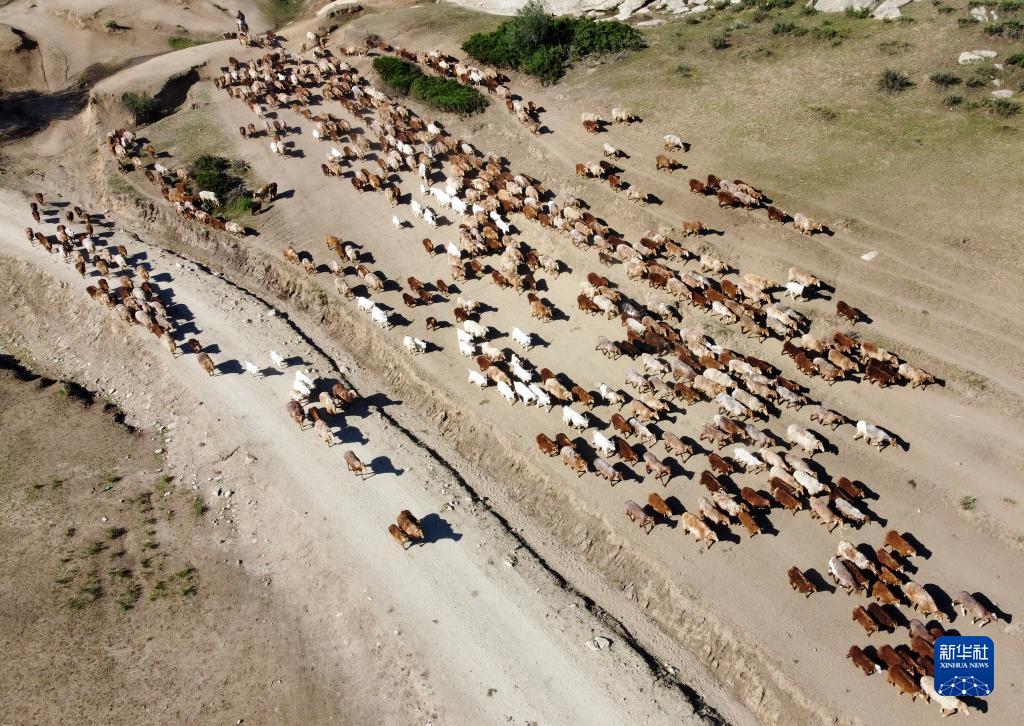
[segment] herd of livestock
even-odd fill
[[[777,338],[802,375],[828,380],[863,380],[880,386],[936,384],[936,378],[876,344],[834,328],[828,335],[810,335],[810,319],[782,301],[820,295],[827,287],[816,275],[794,267],[783,282],[739,271],[711,255],[690,249],[684,240],[707,229],[700,221],[683,221],[678,239],[653,230],[629,242],[577,195],[551,192],[537,179],[513,172],[506,159],[480,151],[381,91],[352,64],[332,54],[325,36],[315,36],[312,51],[295,56],[278,46],[245,63],[232,58],[213,83],[259,116],[263,131],[251,123],[238,129],[245,138],[269,137],[273,154],[289,155],[288,126],[274,117],[290,108],[308,121],[312,138],[330,146],[320,167],[326,177],[347,177],[359,193],[381,193],[393,209],[396,229],[408,225],[396,213],[404,205],[431,230],[454,225],[443,218],[450,211],[458,221],[448,242],[421,241],[426,255],[445,257],[451,282],[406,279],[408,292],[381,269],[372,269],[358,246],[328,234],[326,245],[336,289],[384,330],[393,327],[393,310],[380,299],[396,286],[407,309],[449,303],[458,350],[476,365],[468,371],[468,383],[495,391],[504,401],[557,410],[566,429],[592,433],[589,440],[562,432],[536,435],[537,448],[581,477],[591,472],[611,484],[651,476],[665,487],[694,456],[707,464],[693,479],[706,490],[694,511],[683,511],[677,499],[650,492],[645,505],[627,499],[625,515],[646,532],[676,517],[682,530],[709,548],[734,526],[753,536],[774,527],[768,518],[773,511],[807,512],[831,531],[879,520],[866,503],[866,485],[845,476],[832,476],[812,457],[834,447],[823,435],[797,422],[777,434],[766,426],[786,408],[834,431],[849,425],[853,436],[881,449],[902,447],[900,437],[867,420],[854,420],[810,397],[808,388],[766,360],[729,348],[686,321],[682,306],[759,342]],[[523,294],[533,320],[540,324],[568,316],[543,295],[537,278],[556,279],[569,266],[523,240],[510,218],[514,215],[561,236],[605,267],[620,267],[633,287],[643,281],[652,293],[642,302],[596,271],[581,279],[576,300],[579,313],[619,321],[620,333],[598,337],[594,349],[613,360],[626,356],[633,364],[620,387],[603,383],[591,392],[564,373],[533,364],[528,357],[536,341],[527,324],[503,332],[481,319],[486,306],[448,290],[457,282],[476,280]],[[931,643],[945,632],[936,621],[907,620],[897,608],[905,604],[925,618],[945,616],[935,601],[939,588],[914,581],[907,563],[922,550],[911,536],[890,530],[878,547],[841,540],[826,567],[837,588],[869,597],[851,616],[869,634],[907,628],[906,645],[850,648],[848,657],[868,675],[885,668],[898,692],[937,699],[944,712],[967,711],[962,701],[936,693],[931,677]],[[391,52],[499,95],[528,128],[537,123],[536,107],[513,96],[498,74],[470,67],[437,50],[421,56],[377,42],[373,49]],[[302,428],[310,420],[329,446],[336,441],[326,420],[355,394],[341,386],[314,396],[316,382],[297,373],[288,412]],[[804,215],[783,213],[750,184],[708,176],[707,181],[689,180],[691,192],[714,193],[720,206],[766,207],[770,221],[789,220],[807,235],[824,228]],[[186,173],[138,163],[182,214],[241,235],[209,213],[211,199],[185,193]],[[950,600],[982,625],[997,619],[985,598],[963,590]],[[675,422],[692,421],[691,436],[669,430],[667,417],[705,400],[718,410],[701,422],[677,414]],[[578,176],[607,180],[613,189],[628,188],[611,163],[577,165]],[[423,539],[417,521],[406,511],[388,531],[403,546]],[[792,588],[808,596],[826,587],[816,573],[792,567],[787,573]],[[283,257],[313,276],[320,270],[310,253],[286,246]],[[117,156],[133,158],[131,132],[115,132],[108,140]],[[835,317],[856,324],[864,318],[861,311],[839,300]],[[413,355],[429,351],[432,343],[406,334],[402,345]],[[418,177],[419,200],[399,188],[404,173]],[[129,288],[110,304],[149,303]],[[310,107],[335,101],[353,120]],[[628,125],[637,119],[626,109],[613,109],[612,122]],[[598,133],[606,123],[593,114],[583,116],[586,130]],[[351,450],[344,455],[350,471],[363,475],[364,466]],[[677,135],[664,136],[666,151],[688,148]],[[679,162],[659,154],[654,167],[671,171]],[[736,484],[733,476],[758,474],[757,486]],[[160,336],[162,319],[142,320]],[[427,331],[441,327],[434,315],[425,319]],[[495,343],[507,333],[516,350]],[[615,158],[619,151],[605,143],[605,156]],[[261,190],[272,200],[277,188]],[[367,54],[350,48],[346,57]]]

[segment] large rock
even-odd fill
[[[884,0],[881,4],[876,7],[872,14],[875,19],[893,19],[897,18],[901,15],[899,8],[909,3],[911,0]]]
[[[629,18],[652,0],[622,0],[618,12],[617,19],[621,21]]]
[[[870,8],[875,4],[875,0],[812,0],[814,8],[821,12],[828,12],[833,13],[844,12],[849,9],[852,10],[860,10]]]
[[[999,89],[1001,90],[992,91],[991,94],[993,98],[1002,99],[1006,99],[1011,97],[1014,95],[1014,91],[1010,89]]]
[[[966,51],[961,53],[958,58],[958,64],[963,65],[967,65],[979,63],[993,59],[998,55],[995,51],[987,50],[975,50],[973,51]]]

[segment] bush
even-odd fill
[[[1008,56],[1005,61],[1005,65],[1020,68],[1024,68],[1024,52],[1018,52]]]
[[[791,22],[785,21],[775,22],[771,32],[776,35],[793,35],[800,36],[806,34],[807,30],[806,29]]]
[[[986,102],[987,109],[993,114],[1000,117],[1006,118],[1017,115],[1021,112],[1021,105],[1020,103],[1003,98],[991,99]]]
[[[843,39],[847,37],[847,32],[843,29],[833,26],[828,20],[821,25],[813,29],[812,34],[817,39],[829,41],[832,46],[839,45]]]
[[[1007,21],[1002,23],[988,25],[983,29],[987,34],[1012,39],[1019,39],[1024,33],[1024,24],[1017,21]]]
[[[159,115],[159,110],[155,99],[147,93],[141,92],[133,92],[129,91],[123,93],[121,97],[122,103],[132,114],[136,124],[144,124],[157,119]]]
[[[885,69],[877,81],[878,90],[891,94],[898,94],[916,85],[910,78],[903,74],[892,69]]]
[[[986,80],[980,77],[974,76],[976,77],[969,78],[965,83],[966,86],[972,88],[978,88],[986,86],[987,84]]]
[[[934,73],[928,78],[935,84],[943,88],[947,88],[961,83],[962,79],[958,75],[941,72],[939,73]]]
[[[711,42],[712,48],[718,50],[722,50],[727,49],[730,45],[728,38],[724,35],[717,35],[712,37]]]
[[[426,75],[415,65],[394,56],[379,56],[373,60],[373,66],[387,85],[404,95],[409,95],[432,107],[443,111],[467,114],[479,112],[485,109],[489,103],[488,99],[475,89],[463,85],[452,79]]]
[[[642,34],[634,28],[616,21],[598,22],[586,17],[556,17],[548,13],[540,0],[530,0],[514,16],[508,19],[492,32],[472,34],[462,45],[463,50],[476,60],[496,67],[514,69],[536,76],[546,84],[554,83],[563,75],[568,63],[591,55],[641,49],[646,45]]]
[[[695,67],[687,64],[680,64],[675,67],[675,72],[683,78],[694,78],[696,71]]]
[[[963,104],[964,100],[962,96],[953,94],[945,97],[944,102],[945,105],[950,108],[954,108],[958,107]]]
[[[168,39],[169,46],[176,50],[180,50],[191,47],[196,46],[201,44],[201,41],[182,36],[173,36]]]
[[[845,9],[845,14],[850,17],[861,19],[866,19],[870,17],[871,13],[871,9],[869,8],[856,9],[850,8]]]
[[[1019,0],[1004,0],[998,5],[1001,12],[1015,12],[1024,8],[1024,3]]]
[[[401,94],[406,95],[410,92],[412,84],[422,73],[416,66],[395,56],[383,55],[374,59],[373,66],[385,84]]]
[[[422,102],[437,109],[448,112],[463,114],[470,114],[483,111],[489,103],[488,99],[475,89],[463,85],[451,79],[422,75],[412,82],[411,95]]]

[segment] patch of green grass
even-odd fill
[[[103,542],[99,540],[96,540],[87,545],[84,551],[84,556],[95,556],[107,548],[107,545]]]
[[[136,582],[133,581],[126,583],[125,587],[119,594],[116,600],[118,606],[125,612],[136,607],[142,593],[142,585]]]
[[[71,569],[60,574],[54,580],[55,584],[62,586],[69,584],[74,580],[77,570]]]
[[[956,108],[962,105],[964,101],[964,99],[961,95],[951,94],[944,98],[943,102],[947,107],[952,108]]]
[[[879,90],[889,94],[898,94],[903,92],[916,85],[909,77],[904,74],[893,69],[885,69],[879,77],[876,83]]]
[[[98,578],[98,573],[94,571],[89,576],[87,583],[81,587],[76,595],[68,600],[66,604],[69,609],[75,611],[79,610],[99,599],[102,595],[103,591]]]
[[[711,47],[716,50],[724,50],[730,47],[730,43],[728,37],[724,34],[719,34],[711,37]]]
[[[100,484],[111,485],[118,483],[123,478],[115,472],[108,472],[100,478]]]
[[[74,526],[70,526],[65,529],[64,535],[69,538],[74,537],[77,532],[77,530]]]
[[[183,569],[175,573],[173,577],[177,581],[179,594],[183,596],[190,596],[196,594],[198,589],[197,584],[197,574],[196,570],[191,564],[187,564]]]
[[[264,0],[260,3],[264,13],[275,29],[285,24],[291,20],[301,11],[304,0]]]
[[[977,504],[977,497],[970,495],[964,495],[960,500],[960,505],[962,509],[966,511],[970,511],[974,510]]]
[[[834,109],[824,106],[812,106],[808,108],[821,120],[827,122],[831,122],[837,120],[839,117],[839,113]]]
[[[203,516],[208,510],[208,508],[203,498],[200,494],[196,494],[193,498],[190,506],[193,517],[197,521],[202,520]]]
[[[155,601],[167,597],[171,594],[170,588],[167,580],[162,579],[155,582],[150,593],[150,599]]]
[[[71,389],[68,383],[61,381],[53,386],[53,396],[59,400],[68,400],[71,394]]]
[[[676,74],[683,78],[688,79],[694,78],[696,74],[696,68],[690,64],[681,63],[676,66],[675,71]]]
[[[866,8],[856,9],[852,8],[848,8],[844,11],[846,16],[858,19],[866,19],[870,17],[871,13],[871,8]]]
[[[880,42],[878,45],[880,51],[887,55],[899,55],[908,52],[912,47],[909,42],[901,40],[889,40]]]
[[[120,538],[124,536],[127,532],[126,528],[115,526],[106,528],[105,533],[106,537],[110,540],[115,540]]]
[[[1008,66],[1019,68],[1024,68],[1024,52],[1017,52],[1006,57],[1005,64]]]
[[[173,476],[165,474],[158,479],[156,486],[157,493],[161,496],[164,496],[172,490]]]
[[[122,566],[113,566],[108,572],[109,576],[114,579],[126,579],[131,578],[132,572],[129,568]]]
[[[147,514],[152,511],[153,508],[151,500],[151,493],[147,492],[144,492],[129,500],[137,506],[138,510],[141,514]]]
[[[181,50],[199,45],[200,45],[204,42],[189,37],[181,36],[173,36],[168,39],[168,44],[175,50]]]

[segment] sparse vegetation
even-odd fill
[[[1017,52],[1008,56],[1005,61],[1005,65],[1017,68],[1024,68],[1024,52]]]
[[[877,86],[880,91],[890,94],[899,94],[916,85],[909,77],[902,73],[892,69],[885,69],[880,76],[877,82]]]
[[[827,122],[835,121],[839,116],[838,112],[831,108],[823,106],[811,106],[810,109],[820,120]]]
[[[786,21],[780,21],[775,23],[772,29],[772,33],[775,35],[787,35],[800,36],[804,35],[808,32],[806,28],[799,26],[792,22]]]
[[[385,55],[374,59],[373,66],[383,81],[395,91],[404,95],[409,95],[434,108],[444,111],[465,114],[477,113],[485,109],[490,101],[475,89],[464,85],[452,79],[426,75],[415,65],[399,58]]]
[[[260,4],[265,14],[274,27],[279,27],[294,18],[297,13],[302,9],[303,4],[303,0],[264,0]]]
[[[943,101],[946,106],[950,108],[956,108],[963,104],[964,100],[962,96],[954,94],[946,96]]]
[[[987,110],[994,115],[1003,118],[1008,118],[1020,114],[1022,108],[1020,103],[1003,98],[997,99],[986,99],[983,104]]]
[[[201,191],[212,191],[221,204],[212,206],[211,212],[228,219],[237,219],[252,212],[253,199],[240,175],[247,171],[247,166],[219,156],[205,154],[198,157],[190,166],[189,171],[193,178],[194,193]]]
[[[905,53],[910,50],[911,45],[908,41],[894,40],[880,42],[878,46],[880,51],[888,55],[899,55]]]
[[[546,84],[556,83],[571,62],[594,55],[641,49],[647,44],[638,30],[617,21],[598,22],[589,17],[557,16],[549,14],[541,0],[529,0],[514,16],[506,20],[493,32],[472,34],[462,45],[463,50],[476,60],[501,68],[513,69],[533,75]]]
[[[118,539],[126,534],[127,530],[122,527],[117,527],[115,526],[106,528],[105,533],[106,537],[110,540],[114,540]]]
[[[866,19],[870,17],[871,13],[871,9],[866,7],[860,9],[848,8],[845,10],[845,14],[850,17],[860,19]]]
[[[977,502],[977,497],[970,495],[964,495],[960,500],[960,505],[963,510],[967,511],[971,511],[975,509]]]
[[[200,521],[208,509],[202,496],[197,493],[193,498],[190,505],[193,518]]]
[[[723,50],[729,48],[730,44],[728,38],[725,34],[721,34],[711,37],[711,45],[714,50]]]
[[[1024,35],[1024,23],[1014,20],[999,23],[989,24],[983,29],[987,34],[1014,40],[1019,39]]]
[[[131,581],[126,584],[124,589],[119,594],[116,600],[117,604],[124,612],[132,609],[137,605],[142,593],[142,587],[138,582]]]
[[[144,124],[156,120],[159,114],[159,109],[156,101],[151,94],[143,92],[126,91],[122,94],[121,99],[122,103],[131,113],[136,124]]]

